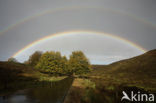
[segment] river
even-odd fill
[[[42,83],[44,84],[40,85],[37,87],[21,90],[19,90],[15,92],[8,94],[10,95],[0,96],[0,103],[63,103],[64,100],[66,95],[67,95],[67,93],[72,84],[73,80],[73,78],[66,78],[66,79],[56,82],[46,83]]]

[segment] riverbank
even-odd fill
[[[10,92],[12,92],[18,90],[27,88],[31,88],[40,84],[44,83],[60,81],[68,77],[66,76],[56,76],[49,74],[43,73],[32,67],[24,64],[16,63],[4,62],[0,62],[0,77],[1,75],[0,82],[0,95],[5,95],[9,93]]]
[[[3,88],[3,86],[1,86],[0,91],[0,96],[6,95],[16,91],[19,90],[38,87],[43,85],[48,84],[52,82],[58,82],[67,78],[67,76],[57,77],[51,77],[45,76],[47,77],[41,77],[38,79],[31,79],[27,80],[17,81],[11,82],[7,84],[7,88]]]

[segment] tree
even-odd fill
[[[41,58],[42,52],[41,51],[37,51],[35,52],[30,56],[28,62],[26,63],[32,66],[37,66],[35,65],[39,62],[40,56]]]
[[[86,57],[82,51],[76,51],[72,52],[72,54],[70,55],[69,64],[69,68],[71,73],[79,74],[83,74],[89,72],[91,70],[91,66],[88,59]]]
[[[18,61],[14,58],[12,57],[8,59],[8,62],[18,63]]]
[[[39,61],[36,66],[36,68],[40,69],[41,71],[50,73],[55,74],[61,74],[59,75],[64,74],[66,73],[67,65],[67,60],[65,56],[62,57],[60,52],[56,52],[50,51],[51,52],[47,52],[43,53]]]
[[[61,60],[62,68],[61,66],[62,70],[62,74],[67,75],[68,75],[70,71],[69,70],[69,66],[68,61],[66,57],[67,56],[63,56]]]

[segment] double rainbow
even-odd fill
[[[145,52],[147,52],[145,51],[147,50],[142,47],[126,39],[115,35],[102,32],[88,31],[83,31],[85,30],[81,31],[77,30],[78,31],[71,31],[65,32],[61,32],[53,34],[51,34],[47,36],[33,42],[23,48],[14,54],[12,57],[14,57],[14,58],[25,51],[26,50],[38,44],[48,40],[55,37],[60,36],[67,35],[80,34],[81,33],[85,35],[86,34],[91,34],[100,35],[104,35],[112,38],[115,39],[122,41],[125,43],[129,44],[130,45],[139,49],[140,51]]]
[[[132,18],[133,19],[134,19],[143,23],[154,28],[156,28],[156,26],[150,22],[136,16],[131,14],[127,14],[127,13],[116,10],[114,10],[106,8],[101,7],[85,6],[73,6],[69,7],[64,7],[60,8],[52,9],[47,10],[40,13],[38,13],[32,16],[30,16],[20,20],[16,23],[7,27],[7,28],[1,31],[0,30],[0,35],[2,35],[9,31],[10,30],[14,29],[14,28],[23,24],[26,22],[27,22],[41,16],[49,14],[54,14],[58,12],[73,10],[86,9],[96,9],[108,12],[115,13],[122,15],[124,15]],[[32,47],[33,46],[37,45],[37,44],[52,38],[57,36],[70,34],[81,33],[93,33],[99,35],[103,35],[108,36],[115,39],[120,40],[137,48],[141,51],[143,52],[147,52],[145,51],[147,50],[133,42],[121,37],[115,35],[102,32],[90,31],[85,31],[77,30],[75,31],[59,32],[60,33],[51,34],[47,36],[33,42],[21,49],[12,56],[13,57],[15,57],[23,52],[27,49]]]

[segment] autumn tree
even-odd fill
[[[61,74],[67,75],[65,74],[68,74],[69,70],[68,65],[68,61],[66,57],[67,56],[63,56],[59,62],[60,64],[61,69],[60,67],[59,72]]]
[[[36,66],[36,68],[40,69],[41,71],[50,73],[55,74],[65,74],[67,71],[67,66],[68,68],[67,64],[67,60],[65,56],[62,57],[60,52],[56,52],[50,51],[51,52],[47,52],[43,53],[39,61]]]
[[[41,58],[42,52],[41,51],[37,51],[35,52],[30,56],[28,61],[26,62],[24,62],[32,66],[37,66],[35,65],[39,62],[40,56]]]
[[[86,57],[82,51],[76,51],[72,52],[72,54],[70,55],[69,64],[69,68],[71,73],[79,74],[83,74],[89,72],[91,70],[91,66],[88,59]]]

